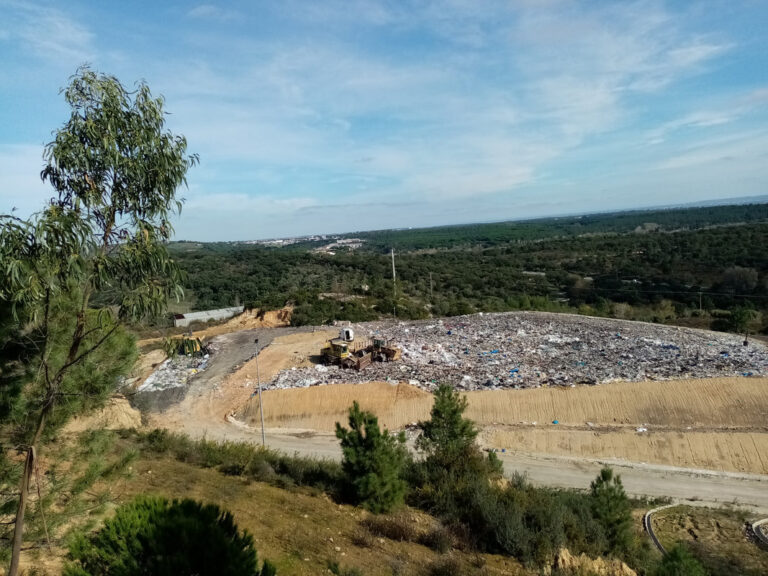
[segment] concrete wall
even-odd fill
[[[206,322],[210,320],[221,320],[233,317],[243,312],[245,308],[242,306],[221,309],[186,313],[178,316],[173,320],[176,327],[184,327],[188,326],[193,322]]]

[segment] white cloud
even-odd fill
[[[717,165],[721,171],[724,164],[736,161],[751,161],[765,163],[768,159],[768,136],[764,133],[747,132],[726,135],[697,141],[693,144],[683,148],[676,154],[662,161],[655,168],[659,170],[669,170],[685,168],[690,169],[705,166],[711,168]],[[732,173],[732,170],[726,170],[725,173]]]
[[[178,29],[184,47],[142,64],[139,75],[148,77],[154,91],[166,95],[171,129],[186,134],[192,151],[201,153],[202,165],[190,172],[189,202],[179,231],[201,230],[208,214],[225,236],[236,229],[241,237],[259,237],[261,229],[343,225],[344,218],[323,204],[370,203],[385,196],[400,206],[418,199],[416,210],[433,220],[515,216],[515,200],[535,187],[538,193],[526,205],[551,205],[566,180],[579,182],[580,174],[559,174],[561,164],[571,162],[588,171],[612,157],[620,163],[641,147],[646,167],[662,165],[655,147],[642,147],[642,142],[661,142],[688,132],[725,129],[768,101],[768,91],[756,90],[731,99],[710,99],[691,105],[673,98],[677,81],[713,71],[722,55],[740,48],[722,34],[703,33],[689,22],[686,6],[667,9],[662,2],[601,3],[533,0],[510,3],[479,3],[471,0],[379,2],[373,0],[286,2],[239,8],[240,14],[211,3],[192,7]],[[89,52],[96,41],[88,30],[69,20],[75,43],[52,50]],[[698,150],[666,149],[669,172],[695,160]],[[644,124],[655,102],[676,103],[655,129]],[[366,221],[398,221],[395,208],[375,211]],[[259,33],[240,34],[238,24],[259,18]],[[565,194],[581,194],[576,183]],[[16,2],[14,12],[30,15]],[[133,66],[128,57],[120,65]]]
[[[233,10],[225,9],[215,5],[209,4],[203,4],[195,7],[188,11],[186,15],[192,18],[206,20],[216,20],[222,22],[230,21],[236,19],[239,15],[239,13]]]
[[[84,26],[57,8],[12,0],[3,0],[0,5],[4,7],[4,17],[6,21],[5,36],[6,40],[17,39],[23,51],[31,53],[39,58],[68,65],[81,63],[95,55],[94,34]]]

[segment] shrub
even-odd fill
[[[274,567],[269,563],[259,572],[256,551],[253,546],[253,538],[246,532],[240,532],[231,514],[212,504],[204,504],[188,499],[171,501],[160,497],[141,497],[119,508],[114,518],[106,521],[104,527],[90,536],[77,535],[69,546],[69,562],[63,571],[66,576],[92,576],[118,574],[127,576],[149,574],[158,576],[183,574],[214,575],[275,575]]]
[[[438,559],[429,566],[428,573],[429,576],[454,576],[462,573],[462,567],[460,562],[455,558],[449,556]]]
[[[363,572],[359,569],[355,567],[347,568],[342,566],[336,561],[330,561],[328,564],[328,569],[330,573],[336,576],[363,576]]]
[[[402,475],[407,459],[404,434],[394,436],[380,430],[377,419],[372,413],[360,410],[359,404],[355,401],[349,411],[349,430],[336,423],[336,436],[340,439],[343,455],[342,468],[349,493],[357,503],[374,513],[387,512],[403,502],[406,486]]]
[[[281,487],[310,486],[334,494],[340,493],[342,473],[340,464],[329,460],[317,460],[310,458],[284,455],[272,450],[246,443],[234,442],[218,442],[205,439],[193,440],[182,434],[156,429],[144,434],[137,434],[146,450],[159,454],[170,454],[177,460],[199,466],[215,468],[221,472],[230,475],[241,475],[260,481],[268,482]]]
[[[441,525],[434,528],[419,538],[419,542],[437,552],[442,554],[447,552],[453,547],[455,538],[449,529]]]
[[[372,516],[363,520],[361,523],[371,534],[392,540],[413,542],[418,539],[418,533],[414,527],[411,519],[401,516]]]
[[[678,544],[666,554],[656,571],[654,576],[706,576],[707,572],[703,567],[688,551],[684,546]]]

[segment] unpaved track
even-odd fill
[[[254,367],[252,378],[231,378],[232,373],[242,367],[248,367],[257,350],[255,339],[259,338],[258,349],[269,346],[274,339],[304,332],[311,332],[312,328],[267,328],[248,330],[216,336],[213,340],[219,351],[213,356],[207,369],[191,378],[188,387],[169,389],[179,397],[174,403],[166,402],[162,395],[157,396],[162,399],[148,414],[148,424],[152,426],[181,431],[196,437],[205,435],[208,430],[218,439],[222,434],[213,430],[219,428],[223,431],[232,428],[227,422],[227,415],[250,398],[256,383],[256,372]],[[142,404],[146,406],[147,400],[143,399]]]
[[[499,453],[507,477],[516,473],[525,474],[533,484],[562,488],[588,489],[590,484],[598,475],[603,465],[608,464],[620,475],[627,493],[632,496],[667,497],[677,502],[693,505],[710,506],[735,505],[756,513],[768,513],[768,476],[733,474],[608,460],[592,460],[544,455],[526,454],[507,455]],[[267,436],[267,445],[287,453],[340,460],[341,452],[335,437],[328,434],[304,437],[298,434],[277,434],[271,431]]]

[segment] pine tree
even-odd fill
[[[608,539],[610,553],[619,554],[628,551],[631,547],[633,542],[632,527],[631,505],[623,487],[620,476],[614,474],[612,469],[606,466],[601,471],[597,478],[591,483],[590,490],[593,508],[593,514],[603,527]]]
[[[203,576],[275,576],[274,566],[267,561],[259,571],[257,556],[250,533],[238,529],[231,514],[212,504],[205,504],[189,499],[170,501],[161,497],[141,497],[133,502],[119,508],[115,516],[105,522],[102,528],[90,536],[78,535],[69,546],[69,562],[64,571],[65,576],[137,576],[148,574],[159,576],[194,575]]]
[[[403,472],[408,456],[403,432],[396,436],[380,430],[376,416],[369,412],[360,410],[359,404],[355,401],[349,411],[349,429],[342,427],[340,423],[336,422],[336,436],[340,439],[343,455],[342,467],[347,485],[355,502],[375,513],[387,512],[403,502],[406,488]]]
[[[431,412],[431,418],[427,421],[420,422],[419,426],[422,432],[417,441],[417,447],[425,452],[431,457],[447,462],[466,452],[473,445],[478,433],[472,421],[463,417],[468,401],[447,384],[441,384],[434,394],[434,402]]]

